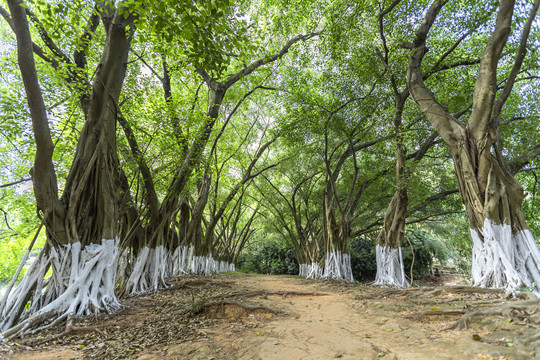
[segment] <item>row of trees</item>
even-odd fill
[[[472,283],[483,286],[515,288],[540,284],[540,252],[523,214],[523,205],[534,214],[535,198],[528,200],[516,176],[530,184],[538,151],[538,103],[527,98],[535,95],[538,63],[529,50],[538,46],[538,30],[534,25],[538,4],[516,3],[424,4],[406,1],[378,2],[376,11],[370,2],[283,3],[238,1],[196,2],[83,1],[78,4],[11,0],[0,11],[5,21],[0,26],[6,70],[2,84],[2,150],[7,160],[2,176],[10,203],[25,191],[20,185],[30,167],[38,218],[47,235],[44,246],[15,291],[10,288],[0,304],[0,329],[9,338],[45,321],[117,309],[119,295],[135,295],[167,286],[165,278],[189,273],[204,274],[231,270],[245,244],[274,232],[293,243],[302,277],[353,280],[348,247],[349,238],[377,233],[377,284],[407,286],[400,247],[406,224],[459,219],[463,208],[455,194],[461,193],[473,241]],[[26,218],[6,211],[5,222],[19,223]]]

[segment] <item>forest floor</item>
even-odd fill
[[[171,288],[153,294],[123,300],[126,306],[116,314],[76,322],[76,327],[68,334],[59,336],[66,328],[49,330],[7,343],[0,343],[0,358],[19,360],[81,359],[191,359],[195,360],[320,359],[540,359],[540,301],[526,293],[516,299],[508,299],[500,292],[459,285],[460,277],[433,278],[430,285],[401,290],[330,281],[313,281],[291,276],[278,276],[232,273],[208,277],[186,277],[171,280]],[[462,330],[451,329],[456,326]]]

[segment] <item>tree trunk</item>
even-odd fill
[[[377,271],[375,281],[375,285],[404,287],[409,286],[405,276],[401,246],[401,241],[403,237],[408,203],[407,182],[408,173],[405,170],[406,153],[402,131],[402,116],[405,102],[409,95],[408,89],[399,94],[396,89],[395,98],[394,129],[396,133],[396,191],[386,211],[384,218],[383,226],[377,239],[376,252]],[[392,76],[392,83],[397,90]]]
[[[420,109],[448,145],[451,151],[462,200],[465,206],[473,242],[472,280],[474,285],[486,287],[506,287],[507,291],[512,292],[521,287],[533,287],[536,295],[540,296],[540,252],[523,216],[522,203],[524,196],[523,188],[516,180],[510,166],[503,156],[502,141],[498,125],[501,110],[511,90],[524,58],[530,29],[536,15],[540,2],[536,0],[522,31],[520,45],[511,71],[502,91],[496,101],[497,77],[497,66],[510,32],[515,4],[513,0],[504,0],[500,2],[495,27],[482,56],[473,94],[473,110],[466,125],[461,124],[436,100],[434,95],[423,82],[421,64],[426,51],[426,37],[444,3],[437,1],[428,10],[414,40],[407,75],[407,83],[412,96]]]
[[[401,239],[403,239],[408,199],[406,188],[401,188],[396,190],[394,195],[385,214],[383,226],[377,239],[376,252],[377,270],[375,282],[376,285],[388,286],[407,287],[409,285],[405,277],[401,247]]]
[[[45,113],[39,110],[44,104],[40,94],[31,92],[39,86],[35,72],[31,43],[26,16],[18,1],[12,0],[9,4],[14,21],[19,27],[15,34],[23,46],[18,47],[19,56],[26,58],[20,65],[29,99],[36,138],[37,151],[36,160],[45,162],[36,167],[34,174],[47,180],[36,179],[38,207],[44,212],[47,229],[47,242],[39,256],[17,288],[10,296],[2,312],[1,330],[5,331],[24,316],[21,326],[22,331],[43,321],[74,315],[89,315],[101,310],[117,309],[119,305],[114,291],[115,287],[118,256],[119,190],[118,162],[116,151],[116,113],[119,94],[123,83],[136,15],[126,7],[123,15],[118,15],[117,8],[105,11],[107,18],[107,37],[99,67],[96,74],[85,124],[80,137],[72,166],[66,182],[64,193],[60,201],[55,195],[55,177],[51,160],[52,148],[42,139],[47,137],[48,126]],[[59,219],[58,202],[65,207],[64,219]],[[50,266],[53,273],[46,284],[43,280]],[[27,305],[29,299],[30,307],[23,313],[22,309]]]
[[[343,219],[338,223],[335,218],[334,211],[334,197],[330,182],[327,182],[323,201],[324,221],[326,244],[326,256],[325,260],[323,278],[350,281],[354,281],[348,249],[348,241],[350,232],[348,224]]]
[[[522,202],[525,196],[523,189],[510,171],[500,164],[488,151],[492,144],[484,138],[479,141],[469,132],[465,132],[459,140],[460,146],[451,149],[461,196],[467,212],[473,244],[472,279],[474,285],[485,287],[506,287],[511,290],[533,285],[539,295],[540,275],[540,251],[527,224],[522,211]],[[475,164],[488,161],[489,165],[480,167]]]

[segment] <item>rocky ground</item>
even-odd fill
[[[185,277],[172,280],[170,288],[151,295],[125,299],[125,307],[119,313],[82,321],[19,338],[9,343],[0,343],[0,358],[32,360],[67,359],[224,359],[381,359],[536,359],[540,359],[540,301],[526,292],[515,299],[507,299],[502,292],[459,285],[461,278],[434,279],[426,285],[403,290],[378,288],[366,285],[326,281],[312,281],[292,276],[275,276],[233,273],[209,277]]]

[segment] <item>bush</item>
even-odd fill
[[[421,230],[419,231],[411,231],[406,233],[407,238],[405,237],[402,241],[402,251],[404,266],[404,270],[407,277],[410,277],[411,265],[413,262],[413,254],[408,239],[410,240],[414,251],[414,255],[413,274],[414,278],[419,278],[430,273],[433,262],[433,255],[434,257],[433,249],[430,245],[431,241],[426,232]]]
[[[289,244],[278,242],[270,242],[262,244],[259,249],[243,253],[240,257],[238,263],[238,267],[240,271],[270,274],[284,274],[297,275],[299,270],[298,264],[295,257],[294,248]]]
[[[366,237],[361,237],[356,239],[352,239],[349,243],[349,250],[351,258],[351,265],[354,278],[359,281],[363,281],[374,280],[376,275],[376,269],[375,241]]]
[[[413,257],[408,239],[409,239],[413,247],[414,253],[414,258],[413,277],[418,278],[430,273],[433,262],[433,258],[437,258],[444,264],[447,260],[455,255],[443,242],[426,231],[422,229],[416,229],[406,233],[408,238],[402,239],[402,251],[405,273],[409,278]],[[355,279],[362,281],[374,280],[376,275],[376,240],[365,237],[360,237],[349,242],[349,249],[351,257],[351,266]]]

